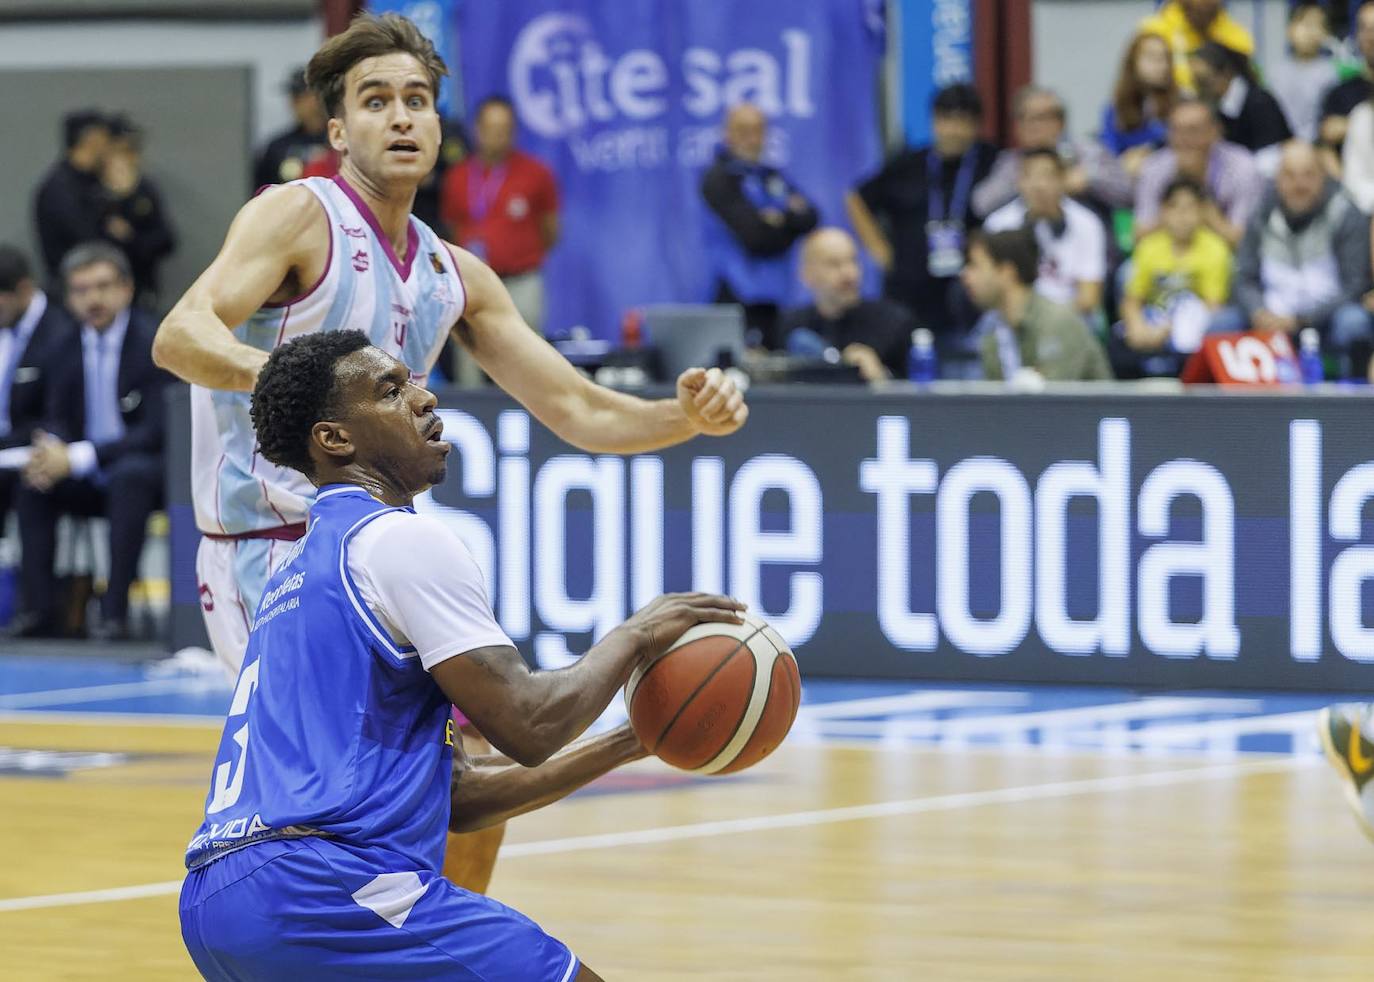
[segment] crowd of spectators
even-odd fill
[[[124,253],[131,267],[136,294],[141,303],[157,304],[158,266],[175,250],[176,238],[155,183],[142,171],[143,133],[127,116],[87,110],[68,114],[63,121],[64,152],[43,177],[35,193],[33,206],[36,231],[49,286],[60,283],[59,268],[64,257],[76,246],[95,241],[106,241]]]
[[[1316,334],[1329,378],[1367,377],[1374,345],[1374,285],[1370,249],[1370,213],[1374,208],[1374,2],[1354,11],[1354,58],[1332,34],[1325,5],[1293,3],[1283,58],[1263,70],[1254,62],[1254,40],[1218,0],[1168,0],[1125,38],[1118,73],[1092,137],[1073,138],[1063,98],[1039,85],[1020,90],[1012,101],[1013,146],[998,149],[981,140],[984,107],[972,85],[952,84],[934,96],[930,145],[901,149],[847,196],[847,215],[864,250],[883,275],[883,295],[909,328],[928,330],[950,376],[1005,378],[1037,371],[1046,379],[1177,376],[1211,333]],[[718,221],[707,239],[717,269],[751,271],[748,297],[725,275],[714,299],[743,301],[751,324],[765,322],[751,307],[781,292],[760,289],[816,220],[802,189],[740,153],[740,108],[727,121],[722,160],[703,181],[703,196]],[[818,302],[799,311],[783,311],[765,345],[789,348],[787,331],[798,329],[834,338],[865,379],[900,373],[891,310],[862,307],[857,292],[816,289],[818,255],[843,269],[846,237],[824,228],[802,240],[802,276]],[[1050,338],[1075,354],[1041,367],[1029,336]],[[1068,331],[1062,312],[1074,315],[1084,331]],[[1024,285],[1040,299],[1027,306],[1019,290]],[[735,174],[729,198],[720,192],[729,173]],[[1080,340],[1097,353],[1079,358]],[[739,175],[757,173],[753,191]],[[1031,255],[1035,274],[1023,285]],[[837,329],[839,306],[850,310]],[[722,246],[721,227],[734,235]]]
[[[767,159],[768,117],[756,106],[740,103],[726,113],[716,158],[700,177],[710,302],[740,304],[755,348],[833,356],[866,382],[903,377],[914,338],[932,346],[947,376],[1021,382],[1179,376],[1210,334],[1251,331],[1318,338],[1329,377],[1366,377],[1374,348],[1374,291],[1370,213],[1374,208],[1374,0],[1354,11],[1350,43],[1334,38],[1324,5],[1293,3],[1283,59],[1257,66],[1253,40],[1219,0],[1167,0],[1124,39],[1116,78],[1097,80],[1108,96],[1090,136],[1074,136],[1061,94],[1033,85],[1014,95],[1012,145],[998,148],[986,140],[983,102],[972,84],[952,84],[934,95],[930,143],[901,149],[846,193],[845,214],[854,233],[822,224],[812,195]],[[177,246],[160,192],[143,168],[144,134],[127,116],[89,109],[64,118],[62,152],[34,192],[35,263],[14,246],[0,245],[0,522],[14,512],[21,534],[24,607],[11,632],[43,635],[59,630],[52,578],[55,522],[63,513],[109,517],[111,577],[97,629],[114,638],[127,632],[127,602],[148,515],[161,504],[163,374],[150,360],[156,313],[173,298],[159,295],[159,267]],[[514,106],[492,96],[472,114],[472,135],[446,121],[437,168],[416,194],[416,215],[487,261],[504,281],[527,324],[542,331],[546,304],[542,267],[559,238],[559,190],[550,167],[518,148]],[[252,187],[338,173],[324,110],[298,71],[286,83],[293,124],[261,146]],[[481,375],[454,352],[449,375],[476,384]],[[881,273],[881,296],[863,295],[865,259]],[[791,307],[798,274],[811,302]]]

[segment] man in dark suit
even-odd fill
[[[164,387],[171,379],[152,363],[151,348],[158,321],[132,305],[134,289],[130,264],[121,250],[106,243],[91,243],[74,248],[62,261],[61,272],[70,308],[80,326],[77,342],[50,361],[43,387],[45,428],[35,431],[32,454],[16,501],[21,533],[21,589],[24,605],[16,633],[33,637],[55,632],[57,604],[54,585],[55,529],[60,515],[104,516],[109,522],[110,573],[97,635],[111,640],[127,636],[128,592],[142,551],[147,520],[163,498]]]
[[[75,328],[62,306],[39,289],[26,256],[12,245],[0,244],[0,450],[27,446],[43,417],[43,373],[53,352],[71,343],[75,335]],[[19,479],[19,472],[13,461],[0,461],[0,535],[3,530]]]

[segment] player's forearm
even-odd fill
[[[598,717],[627,681],[634,666],[641,657],[640,639],[631,630],[621,628],[613,631],[572,665],[559,670],[534,673],[530,678],[531,687],[526,693],[524,718],[526,723],[521,744],[514,753],[501,747],[523,766],[538,766],[582,733]]]
[[[267,358],[267,353],[238,341],[229,330],[214,314],[174,308],[159,327],[153,346],[153,358],[156,364],[187,382],[219,390],[251,391],[259,373]]]
[[[479,758],[462,770],[456,770],[452,779],[450,830],[454,832],[475,831],[542,807],[562,798],[615,768],[647,756],[628,724],[615,730],[580,741],[566,748],[539,766],[528,768],[513,763],[489,764]]]
[[[684,442],[698,434],[676,399],[646,400],[587,383],[586,388],[576,393],[560,413],[558,421],[549,421],[550,428],[567,442],[591,453],[633,454],[653,451]]]

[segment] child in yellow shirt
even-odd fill
[[[1231,251],[1223,239],[1203,225],[1202,212],[1208,198],[1206,190],[1192,178],[1178,177],[1165,188],[1160,215],[1161,227],[1141,238],[1132,257],[1133,266],[1120,302],[1121,335],[1126,347],[1141,360],[1145,375],[1174,374],[1183,355],[1196,351],[1213,313],[1229,298],[1232,263]]]

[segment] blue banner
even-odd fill
[[[974,76],[973,21],[973,0],[901,0],[900,13],[901,35],[901,85],[903,108],[903,132],[909,145],[920,146],[927,144],[931,137],[931,102],[938,89],[955,83],[972,81]]]
[[[843,194],[879,164],[881,151],[877,118],[877,75],[883,40],[873,4],[847,0],[737,3],[726,0],[485,0],[460,4],[457,18],[464,98],[469,110],[485,95],[509,94],[518,110],[520,148],[542,159],[554,170],[560,185],[563,237],[547,263],[550,333],[583,324],[600,337],[616,337],[624,310],[644,303],[706,301],[708,288],[702,241],[703,208],[698,184],[716,152],[725,107],[744,100],[759,105],[771,119],[768,155],[817,203],[824,223],[845,224]]]
[[[454,116],[461,108],[457,65],[460,57],[454,14],[456,0],[368,0],[367,9],[375,14],[397,13],[412,21],[432,43],[449,68],[450,75],[443,83],[437,100],[440,111],[446,116]]]

